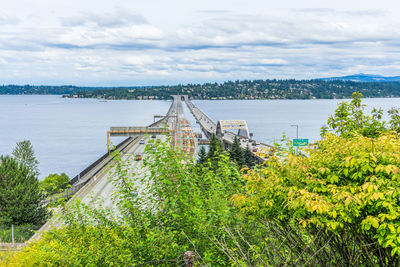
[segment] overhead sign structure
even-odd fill
[[[296,147],[303,146],[307,146],[309,142],[308,141],[310,140],[306,139],[293,139],[293,146],[298,146]]]
[[[217,124],[217,127],[216,132],[217,136],[222,137],[227,130],[238,130],[238,135],[246,138],[250,138],[248,127],[246,121],[242,120],[219,120]]]

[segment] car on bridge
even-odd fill
[[[142,160],[142,155],[140,154],[136,154],[135,157],[135,161],[139,161]]]

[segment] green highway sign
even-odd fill
[[[308,139],[293,139],[293,146],[307,146],[308,144]]]

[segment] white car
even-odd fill
[[[143,139],[142,138],[139,142],[139,144],[145,144],[145,140]]]

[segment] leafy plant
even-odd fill
[[[360,135],[375,138],[386,132],[392,130],[399,132],[400,128],[400,117],[397,109],[393,108],[387,112],[391,118],[389,125],[384,121],[382,120],[383,116],[383,110],[374,108],[369,116],[365,114],[364,110],[365,106],[362,102],[362,93],[354,92],[352,96],[352,100],[349,102],[343,102],[339,103],[338,108],[335,110],[334,115],[330,116],[328,120],[328,127],[322,127],[321,132],[322,136],[329,131],[346,138],[350,138],[356,135]]]
[[[68,183],[71,179],[64,173],[60,173],[62,174],[50,174],[39,183],[41,190],[46,193],[47,196],[52,195],[56,193],[60,193],[68,187]]]
[[[325,235],[321,235],[320,240],[323,245],[319,250],[329,252],[334,262],[346,265],[397,265],[400,253],[400,235],[397,231],[400,227],[398,216],[400,194],[396,191],[399,186],[400,144],[397,133],[389,132],[373,139],[361,136],[357,136],[350,139],[329,134],[319,144],[318,149],[306,149],[307,157],[290,154],[284,159],[274,156],[270,158],[266,166],[259,171],[254,170],[245,175],[247,182],[245,194],[238,194],[233,197],[233,201],[245,213],[252,218],[270,220],[275,219],[282,223],[289,221],[302,225],[310,238],[322,230]]]

